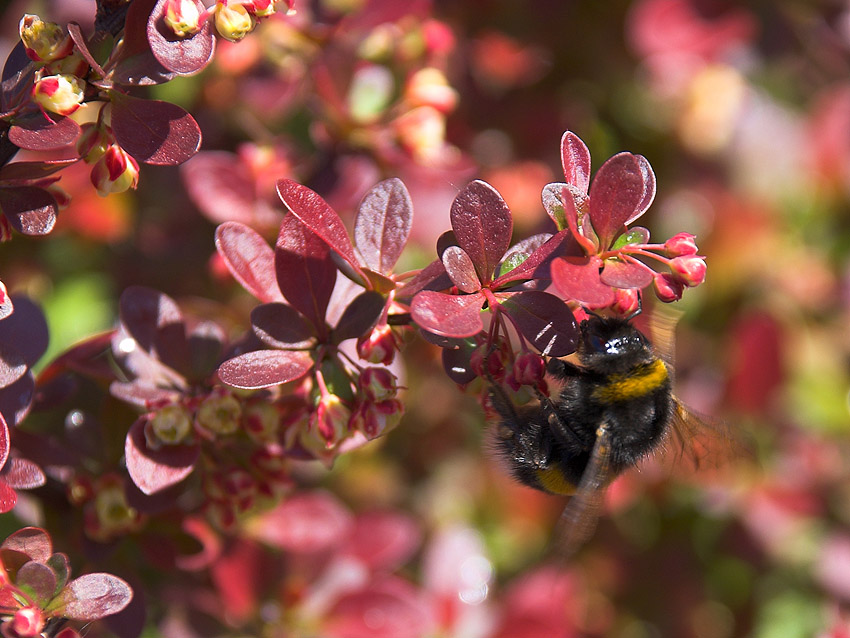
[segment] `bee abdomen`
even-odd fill
[[[651,394],[669,382],[669,373],[667,367],[661,359],[656,359],[650,363],[637,366],[627,374],[617,374],[609,376],[608,381],[594,389],[592,395],[594,399],[603,404],[621,402],[637,399]]]

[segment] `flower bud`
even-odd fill
[[[314,430],[323,439],[326,450],[332,448],[345,437],[351,412],[337,395],[328,393],[322,396],[312,416],[309,430]]]
[[[425,164],[437,161],[445,149],[445,140],[446,124],[444,114],[432,106],[419,106],[403,114],[392,123],[401,144],[417,161]]]
[[[669,273],[657,273],[653,280],[654,289],[656,296],[663,302],[668,303],[681,299],[684,287],[684,283]]]
[[[177,405],[168,405],[158,410],[149,421],[149,429],[155,438],[153,448],[158,446],[155,444],[176,445],[182,443],[189,435],[192,429],[190,415],[184,407]]]
[[[258,18],[264,18],[273,15],[276,11],[275,4],[276,4],[275,0],[252,0],[245,3],[246,9],[252,14]]]
[[[76,151],[85,162],[90,164],[95,162],[101,158],[105,153],[112,141],[111,136],[106,133],[103,128],[92,123],[86,123],[81,127],[82,132],[76,143]]]
[[[11,625],[12,633],[6,635],[12,635],[18,638],[33,638],[39,636],[44,628],[45,622],[44,614],[41,609],[34,607],[26,607],[16,611],[11,621]]]
[[[52,61],[44,66],[42,73],[43,76],[65,74],[83,78],[89,73],[91,67],[79,51],[73,50],[70,54],[58,59]]]
[[[364,337],[360,337],[357,341],[357,350],[359,357],[371,363],[388,365],[393,361],[397,345],[396,337],[389,325],[385,323],[381,323],[374,328],[369,334]]]
[[[373,439],[379,436],[398,425],[404,413],[404,405],[396,399],[387,399],[387,400],[375,403],[368,401],[361,402],[352,414],[350,428],[362,433],[369,439]]]
[[[58,24],[41,20],[37,15],[25,14],[19,24],[19,33],[27,55],[32,60],[36,62],[49,62],[69,55],[73,49],[73,42],[67,32]]]
[[[163,19],[166,25],[173,31],[176,36],[181,38],[193,35],[200,30],[200,13],[194,0],[167,0],[166,5],[166,9]]]
[[[84,99],[86,85],[85,81],[75,76],[66,74],[44,76],[36,81],[32,90],[33,100],[43,109],[59,115],[67,116],[77,110]]]
[[[687,286],[692,287],[699,285],[704,282],[706,275],[706,265],[703,257],[695,255],[688,255],[674,258],[670,261],[669,266],[674,276]]]
[[[131,188],[135,189],[138,183],[139,167],[135,159],[115,143],[107,148],[105,153],[94,165],[91,172],[91,180],[100,195],[104,197],[110,194],[123,192]]]
[[[518,355],[515,360],[513,366],[513,379],[520,385],[528,385],[535,386],[544,378],[545,372],[545,364],[542,356],[533,352],[527,351]]]
[[[280,430],[281,420],[281,414],[276,406],[263,401],[248,406],[243,419],[244,429],[253,440],[260,443],[275,441]]]
[[[470,365],[472,369],[478,376],[487,378],[488,374],[497,380],[503,378],[505,371],[505,367],[504,354],[501,349],[497,348],[485,343],[474,349],[470,356]]]
[[[620,315],[625,316],[631,315],[638,311],[640,304],[640,298],[639,289],[635,288],[625,289],[614,288],[615,300],[611,307],[613,311]]]
[[[405,89],[405,99],[413,106],[431,106],[444,113],[450,112],[456,106],[458,98],[457,91],[450,86],[444,74],[436,68],[428,67],[419,70],[412,75],[407,82]]]
[[[214,394],[203,399],[196,412],[196,420],[199,426],[210,432],[219,435],[232,434],[238,430],[242,409],[240,402],[231,394],[219,395]]]
[[[666,241],[664,245],[665,251],[668,257],[676,257],[696,254],[698,251],[695,241],[695,235],[688,233],[682,232],[675,235]]]
[[[370,367],[363,370],[360,375],[358,381],[359,386],[363,394],[370,401],[374,402],[392,398],[396,395],[397,391],[396,378],[387,368]]]
[[[215,12],[215,26],[218,33],[224,38],[232,42],[236,42],[242,39],[253,30],[256,23],[255,19],[242,4],[231,0],[220,0],[216,3]]]
[[[96,489],[92,512],[93,516],[86,523],[86,532],[92,539],[104,541],[135,530],[141,521],[141,514],[128,503],[122,481],[116,475],[108,475],[102,479]]]

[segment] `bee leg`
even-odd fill
[[[559,432],[566,440],[571,440],[582,449],[585,445],[572,428],[561,418],[551,400],[548,396],[542,393],[538,388],[533,389],[537,395],[545,414],[548,427],[553,430]]]

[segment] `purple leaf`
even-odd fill
[[[191,379],[202,380],[209,376],[220,361],[224,344],[227,338],[222,328],[212,321],[200,321],[192,327],[187,337],[190,361]]]
[[[243,354],[226,361],[219,367],[218,376],[224,383],[239,388],[254,389],[267,387],[293,381],[306,375],[312,368],[314,363],[309,351],[298,350],[261,350]]]
[[[34,596],[37,606],[43,606],[56,596],[57,578],[53,571],[46,564],[34,561],[30,561],[22,566],[17,572],[15,585],[24,587]]]
[[[14,426],[18,425],[25,417],[28,413],[32,404],[33,397],[35,386],[34,376],[30,371],[25,374],[11,385],[0,388],[0,411],[9,425]]]
[[[463,249],[458,246],[449,246],[443,253],[442,258],[443,264],[452,282],[461,292],[468,293],[476,292],[481,289],[481,285],[473,263],[470,257]]]
[[[549,264],[554,257],[575,252],[580,254],[580,249],[568,230],[562,230],[546,239],[539,247],[534,248],[534,244],[530,240],[544,236],[535,236],[517,244],[515,248],[525,251],[525,249],[534,249],[529,256],[516,267],[506,272],[493,282],[492,288],[502,287],[511,282],[533,279],[541,279],[546,280],[550,279],[549,272]],[[505,260],[506,261],[513,253],[513,248]]]
[[[574,187],[581,193],[587,193],[590,182],[591,158],[589,151],[583,141],[576,135],[570,131],[566,131],[561,140],[561,160],[566,182]]]
[[[109,389],[111,395],[116,398],[122,401],[145,408],[150,405],[165,402],[171,402],[179,398],[180,394],[178,391],[161,388],[155,386],[145,381],[138,380],[133,382],[114,382],[110,384]]]
[[[444,290],[450,288],[453,284],[446,271],[442,261],[438,259],[432,262],[418,273],[411,279],[398,289],[396,297],[400,299],[410,298],[422,290]]]
[[[472,368],[470,357],[472,350],[467,347],[462,346],[455,348],[443,348],[441,353],[443,367],[447,375],[451,380],[460,385],[464,385],[475,379],[478,375]]]
[[[28,365],[32,366],[40,359],[47,349],[49,340],[48,327],[45,316],[39,306],[27,297],[17,294],[13,298],[15,308],[14,313],[0,323],[0,343],[14,344],[14,348],[23,358]]]
[[[80,576],[69,583],[49,608],[57,609],[56,614],[73,620],[89,621],[99,619],[119,612],[129,604],[133,596],[132,589],[125,581],[113,575],[105,573],[93,573]]]
[[[39,236],[48,234],[54,227],[58,206],[53,195],[46,190],[36,186],[15,186],[17,187],[0,188],[0,208],[6,215],[13,228],[24,235]]]
[[[19,180],[31,180],[44,178],[65,168],[77,162],[77,158],[69,159],[45,161],[24,161],[11,163],[0,168],[0,181],[9,182]]]
[[[320,238],[351,267],[360,279],[361,285],[367,285],[368,281],[358,262],[344,225],[338,214],[316,193],[310,189],[290,179],[278,180],[276,187],[279,197],[296,218]]]
[[[142,492],[149,495],[165,489],[182,481],[192,472],[200,454],[200,447],[196,445],[163,445],[155,450],[148,448],[144,432],[146,422],[145,418],[138,418],[131,427],[125,439],[125,457],[127,470],[132,480]]]
[[[120,146],[136,159],[142,162],[154,165],[178,165],[192,157],[201,146],[201,132],[199,126],[189,113],[175,104],[163,101],[134,98],[126,95],[115,93],[112,102],[112,130]]]
[[[592,225],[598,236],[602,247],[607,248],[621,231],[628,220],[637,218],[648,196],[648,189],[646,168],[648,163],[639,161],[632,153],[618,153],[605,162],[597,173],[590,187],[590,195],[589,212]],[[654,176],[652,193],[654,197]]]
[[[281,225],[275,249],[275,269],[278,285],[286,300],[313,324],[320,339],[326,335],[326,324],[325,315],[336,280],[337,269],[332,260],[328,244],[293,215],[286,215]]]
[[[18,458],[11,458],[3,469],[2,477],[13,489],[32,489],[44,485],[46,481],[46,477],[40,467],[28,459]]]
[[[479,333],[483,328],[480,312],[485,300],[483,296],[479,293],[467,295],[450,295],[438,292],[428,291],[422,291],[414,297],[411,306],[412,317],[418,326],[428,331],[441,336],[460,338],[470,337]]]
[[[8,537],[0,546],[0,550],[10,550],[21,553],[26,556],[31,560],[43,563],[47,561],[53,553],[52,546],[52,541],[46,531],[40,528],[32,527],[27,527],[17,531]]]
[[[645,213],[654,200],[656,193],[656,180],[654,172],[648,160],[644,157],[640,155],[634,155],[643,176],[644,192],[643,197],[637,207],[634,214],[629,217],[624,223],[628,225]]]
[[[124,290],[119,300],[119,315],[122,324],[143,350],[174,370],[181,372],[187,372],[189,368],[189,355],[182,313],[173,299],[161,292],[141,286],[132,286]]]
[[[452,227],[459,246],[465,250],[474,264],[481,283],[485,285],[491,281],[496,266],[510,245],[513,226],[511,212],[499,193],[491,186],[485,182],[477,180],[467,185],[456,197],[452,205],[450,214]]]
[[[350,302],[339,319],[333,331],[333,343],[340,343],[345,340],[359,337],[370,331],[377,321],[385,307],[386,301],[384,297],[375,291],[365,291]]]
[[[635,288],[643,288],[651,284],[655,273],[647,266],[641,263],[627,262],[611,259],[605,261],[600,277],[601,282],[612,287],[624,289]]]
[[[0,343],[0,388],[5,388],[10,386],[24,376],[28,370],[28,366],[22,355],[13,347],[4,343]]]
[[[603,308],[614,302],[615,297],[612,288],[601,282],[599,272],[602,262],[597,256],[587,258],[573,257],[560,258],[553,261],[551,265],[551,274],[553,283],[558,290],[565,298],[575,300],[590,308]]]
[[[159,0],[150,15],[147,25],[147,36],[154,58],[167,69],[181,75],[190,75],[200,71],[210,62],[214,50],[215,40],[210,20],[203,20],[200,25],[200,30],[188,37],[179,37],[163,22],[168,0]],[[207,9],[201,0],[194,0],[200,14]]]
[[[0,112],[5,113],[30,100],[35,69],[35,65],[27,55],[22,41],[18,40],[9,53],[4,65],[2,75],[2,85],[0,85]]]
[[[42,113],[38,112],[24,117],[15,119],[14,124],[9,130],[8,136],[10,141],[20,148],[36,151],[53,151],[61,149],[75,142],[81,133],[80,127],[72,118],[55,116],[53,121],[48,120]]]
[[[284,301],[277,283],[275,276],[275,257],[274,252],[263,238],[251,228],[238,222],[225,222],[216,229],[215,238],[216,248],[233,276],[244,288],[262,302]]]
[[[101,78],[106,75],[104,70],[94,57],[89,48],[88,43],[80,28],[79,24],[70,21],[67,26],[70,35],[80,54],[85,60]]]
[[[251,323],[255,335],[268,346],[279,349],[303,349],[309,347],[315,336],[312,327],[301,314],[288,304],[282,303],[268,303],[255,307],[251,312]]]
[[[518,330],[544,355],[558,357],[565,356],[574,352],[579,339],[579,330],[574,315],[564,300],[543,291],[523,291],[514,293],[502,301],[501,306],[513,319]]]
[[[355,244],[366,265],[372,270],[385,274],[391,272],[407,241],[412,223],[412,201],[405,185],[398,178],[390,178],[379,183],[366,194],[360,204],[355,222],[354,233]]]

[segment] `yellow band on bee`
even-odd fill
[[[593,397],[600,402],[607,403],[626,401],[644,396],[649,394],[661,386],[669,378],[668,370],[662,359],[657,359],[651,363],[637,367],[630,374],[616,375],[611,375],[609,382],[598,387],[593,393]]]
[[[570,495],[574,493],[576,489],[575,485],[568,481],[564,475],[557,466],[553,466],[546,469],[538,469],[536,472],[536,477],[541,487],[551,494]]]

